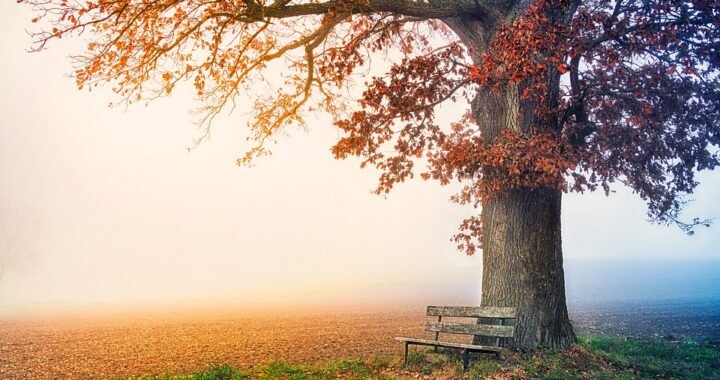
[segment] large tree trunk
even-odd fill
[[[553,189],[525,190],[520,188],[504,195],[496,197],[482,208],[483,232],[483,249],[482,306],[510,306],[518,308],[514,347],[530,349],[540,346],[566,348],[577,340],[567,314],[561,242],[560,218],[561,206],[561,192]]]
[[[561,191],[549,188],[521,189],[495,195],[482,207],[483,249],[482,306],[506,306],[518,308],[515,338],[512,347],[531,350],[538,347],[566,348],[575,342],[576,338],[567,313],[562,255],[560,222],[561,202]],[[500,91],[480,91],[471,105],[474,117],[484,138],[492,142],[502,129],[511,129],[518,132],[532,133],[532,126],[537,126],[535,110],[540,105],[519,98],[522,88],[510,86]],[[487,49],[488,44],[500,24],[514,18],[522,10],[516,9],[499,13],[502,17],[492,20],[486,19],[459,18],[444,20],[472,52],[475,63],[480,63],[480,54]],[[555,102],[559,84],[559,74],[550,69],[550,74],[545,78],[549,91],[548,102]],[[500,174],[486,170],[482,174],[487,177]],[[554,128],[549,124],[542,127]]]
[[[558,348],[567,348],[577,340],[569,320],[566,304],[561,237],[561,191],[549,188],[531,189],[520,188],[508,192],[494,195],[482,207],[483,247],[482,306],[509,306],[518,308],[515,339],[512,344],[515,348],[533,349],[539,346]],[[537,105],[517,99],[518,88],[512,88],[503,93],[479,93],[472,107],[483,136],[491,140],[504,128],[531,133],[530,126],[535,123],[533,110]],[[485,176],[500,175],[486,170]]]

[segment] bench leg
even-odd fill
[[[464,349],[462,353],[463,367],[463,371],[466,371],[468,367],[469,361],[469,353],[467,349]]]
[[[408,342],[404,342],[404,365],[407,365],[408,357],[408,346],[409,346]]]

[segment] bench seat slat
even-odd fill
[[[467,344],[459,343],[447,342],[413,338],[395,337],[395,340],[420,345],[434,346],[445,347],[458,348],[478,351],[497,352],[502,352],[500,347]]]
[[[516,318],[516,308],[510,307],[477,307],[455,306],[428,306],[426,316],[433,316],[461,317],[478,318],[503,318],[507,319]]]
[[[425,329],[428,331],[444,333],[460,334],[507,338],[513,337],[514,331],[514,327],[505,325],[494,325],[472,324],[452,323],[426,322]]]

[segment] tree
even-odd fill
[[[205,137],[213,119],[222,109],[233,108],[241,93],[253,97],[252,148],[237,162],[245,164],[268,152],[266,145],[282,128],[303,123],[303,110],[322,110],[332,115],[343,137],[331,148],[335,157],[362,156],[362,166],[373,165],[381,170],[377,193],[389,192],[395,184],[413,177],[417,166],[426,165],[421,177],[446,184],[457,179],[465,186],[452,199],[481,208],[479,215],[463,221],[454,240],[468,255],[483,250],[482,305],[519,307],[515,347],[566,347],[576,340],[566,309],[560,227],[561,193],[609,190],[617,182],[632,188],[648,205],[649,218],[659,223],[676,224],[687,231],[707,221],[682,222],[679,217],[685,198],[696,187],[695,172],[718,166],[720,91],[718,65],[720,61],[720,2],[711,0],[426,0],[94,0],[86,2],[63,0],[18,0],[31,5],[48,28],[35,32],[34,50],[42,50],[52,39],[89,33],[87,51],[74,57],[79,88],[110,82],[124,103],[145,101],[170,94],[180,81],[191,80],[203,107],[200,121]],[[349,83],[368,66],[372,56],[382,56],[394,62],[387,75],[370,79],[356,102],[348,102],[353,93]],[[439,126],[435,118],[439,104],[465,98],[470,110],[450,126]],[[265,75],[276,78],[282,73],[281,88]]]

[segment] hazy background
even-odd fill
[[[311,131],[294,130],[274,147],[272,156],[259,160],[253,169],[235,167],[234,161],[246,148],[244,127],[247,119],[241,110],[217,120],[210,140],[187,152],[198,132],[192,121],[193,97],[184,91],[145,107],[139,104],[125,111],[106,107],[117,98],[107,89],[80,92],[66,75],[72,70],[67,55],[81,51],[79,41],[63,41],[41,54],[25,53],[31,42],[23,30],[31,25],[29,11],[11,1],[0,4],[0,118],[0,232],[15,242],[7,255],[12,259],[0,279],[0,311],[76,305],[149,304],[167,303],[244,304],[328,302],[472,302],[478,300],[482,257],[460,254],[449,240],[462,219],[474,211],[448,202],[452,189],[419,180],[403,184],[386,198],[372,195],[378,173],[359,169],[357,160],[333,161],[329,149],[338,136],[327,118],[310,119]],[[569,195],[563,199],[563,237],[570,304],[608,299],[703,297],[720,298],[719,223],[688,237],[676,228],[646,224],[644,203],[623,189],[607,199],[603,194]],[[720,217],[720,173],[700,175],[701,184],[685,216]],[[445,108],[446,120],[454,120],[463,107]]]

